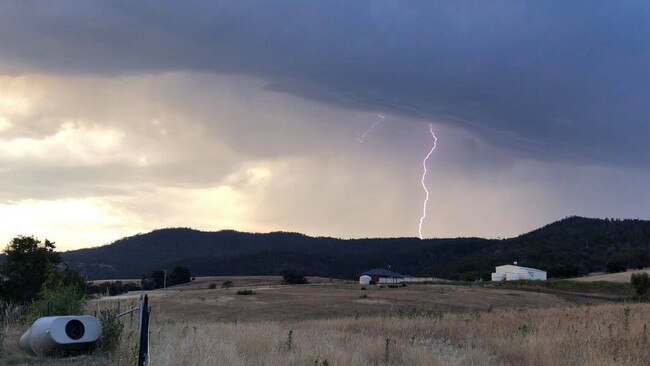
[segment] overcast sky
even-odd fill
[[[485,236],[506,238],[570,215],[650,219],[650,41],[650,4],[646,1],[452,1],[109,1],[7,1],[0,3],[0,242],[5,243],[18,234],[50,238],[62,249],[102,245],[124,236],[163,227],[185,226],[205,230],[286,231],[340,237],[417,236],[424,195],[421,185],[422,160],[431,147],[430,122],[438,136],[438,147],[427,162],[430,197],[423,233],[425,237]],[[359,142],[356,138],[376,122],[378,113],[387,116]]]

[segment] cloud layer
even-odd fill
[[[460,1],[438,2],[359,1],[297,2],[290,1],[190,2],[22,2],[0,3],[0,220],[7,224],[0,242],[20,233],[47,236],[67,247],[97,245],[124,235],[165,226],[190,226],[203,229],[284,230],[347,237],[415,235],[423,197],[419,187],[421,160],[431,142],[426,123],[433,121],[441,144],[430,161],[431,208],[425,228],[426,236],[510,236],[569,214],[647,218],[650,150],[645,147],[650,134],[648,98],[650,93],[649,56],[650,10],[645,2],[506,2]],[[360,143],[355,138],[375,121],[377,112],[389,116]]]
[[[635,1],[620,3],[584,1],[513,2],[453,1],[445,2],[349,1],[305,2],[298,4],[292,1],[194,2],[122,2],[98,3],[68,1],[52,3],[5,2],[0,10],[0,50],[5,63],[19,69],[27,68],[70,73],[128,74],[177,70],[243,74],[263,79],[270,88],[347,107],[370,111],[380,110],[442,122],[470,129],[496,144],[537,159],[567,160],[646,167],[650,154],[644,143],[650,132],[648,99],[650,80],[647,64],[649,59],[650,13],[647,2]]]

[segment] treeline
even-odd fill
[[[165,279],[166,272],[162,270],[153,271],[151,274],[143,276],[139,283],[116,280],[118,281],[88,282],[86,292],[89,295],[104,295],[113,296],[132,291],[151,290],[162,288],[166,286],[172,286],[191,282],[193,278],[189,269],[181,266],[175,266]]]
[[[470,238],[420,240],[416,238],[364,239],[346,240],[323,237],[309,237],[301,234],[280,232],[265,234],[254,234],[231,231],[203,232],[184,228],[160,230],[123,239],[106,246],[61,253],[64,260],[92,278],[130,278],[161,268],[170,268],[181,265],[191,268],[194,275],[280,275],[285,268],[292,268],[307,275],[343,278],[352,278],[371,268],[391,266],[396,271],[412,275],[471,280],[489,277],[495,266],[517,261],[520,265],[544,269],[554,278],[579,276],[590,272],[607,270],[609,262],[627,268],[650,267],[650,222],[639,220],[617,220],[570,217],[518,237],[501,240]]]
[[[166,279],[166,272],[162,270],[153,271],[149,276],[143,276],[141,283],[141,288],[145,290],[150,290],[162,288],[166,286],[172,286],[191,282],[192,278],[190,270],[188,268],[176,265]]]

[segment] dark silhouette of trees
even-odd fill
[[[650,275],[646,272],[641,273],[633,274],[631,276],[631,285],[635,288],[637,295],[641,296],[646,294],[650,288]]]
[[[169,279],[168,286],[192,282],[191,281],[191,274],[189,269],[185,267],[179,266],[175,266],[172,270]]]
[[[609,261],[606,266],[606,269],[608,273],[612,273],[625,272],[627,269],[625,265],[622,262],[618,261]]]
[[[308,284],[309,282],[306,277],[302,274],[297,272],[294,270],[285,270],[282,274],[283,278],[283,282],[286,284]]]
[[[38,294],[49,275],[52,281],[72,281],[72,271],[64,273],[63,278],[57,278],[53,274],[61,260],[59,254],[54,251],[56,245],[49,240],[41,241],[32,236],[18,236],[11,241],[5,250],[5,263],[0,266],[0,273],[2,280],[0,287],[0,295],[4,300],[22,303],[31,302]]]
[[[93,278],[133,278],[160,268],[172,268],[180,264],[192,269],[192,274],[203,276],[236,275],[280,275],[284,269],[291,268],[305,275],[353,279],[371,268],[383,268],[390,264],[397,271],[407,275],[460,279],[488,278],[495,266],[517,262],[523,266],[547,270],[549,278],[575,277],[591,272],[606,271],[608,262],[618,262],[617,269],[650,266],[650,221],[598,219],[578,217],[569,217],[517,237],[502,240],[473,238],[434,239],[422,240],[415,238],[377,238],[345,240],[327,237],[311,237],[300,234],[283,232],[256,234],[231,231],[205,232],[181,228],[160,230],[119,240],[111,245],[62,253],[63,260],[78,264]]]

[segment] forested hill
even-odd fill
[[[194,275],[264,275],[277,274],[286,269],[294,269],[309,275],[352,278],[370,268],[390,266],[397,271],[413,275],[434,276],[453,279],[472,278],[489,275],[495,266],[516,261],[521,265],[539,268],[549,271],[550,276],[559,277],[572,276],[605,269],[608,262],[617,262],[630,268],[650,265],[650,221],[634,220],[611,220],[570,217],[515,238],[496,240],[473,238],[439,239],[421,240],[414,238],[365,239],[346,240],[280,232],[264,234],[255,234],[232,231],[204,232],[185,228],[165,229],[122,239],[107,246],[63,252],[62,257],[69,264],[94,279],[109,278],[136,278],[155,269],[169,269],[176,265],[188,266]]]

